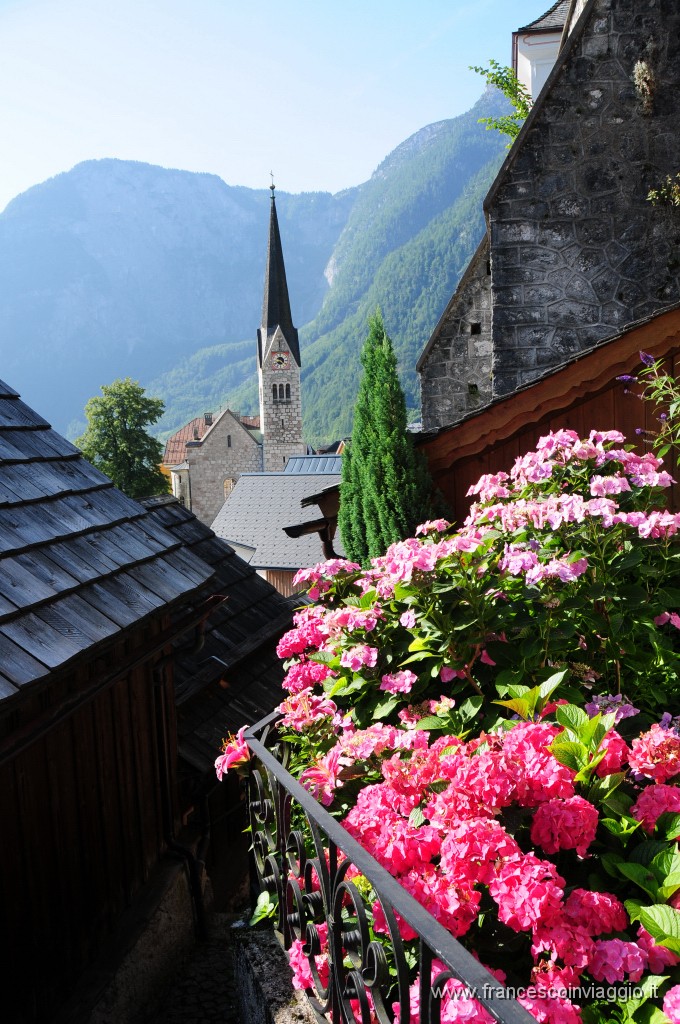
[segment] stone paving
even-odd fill
[[[240,1018],[235,999],[235,986],[230,935],[235,916],[221,913],[212,913],[209,918],[209,939],[197,944],[177,972],[175,980],[163,997],[157,1011],[146,1019],[146,1024],[239,1024]]]

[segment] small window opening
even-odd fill
[[[290,402],[291,398],[291,389],[290,384],[286,384],[285,387],[285,397],[287,402]]]
[[[277,385],[273,383],[272,387],[272,391],[273,401],[276,402],[278,401],[278,392]]]
[[[474,383],[468,383],[468,393],[471,395],[478,395],[479,391],[478,385]]]
[[[230,434],[228,435],[227,436],[227,447],[230,448],[231,448],[232,444],[232,438]]]
[[[482,330],[482,326],[480,322],[474,322],[470,324],[470,331],[471,335],[481,335]]]

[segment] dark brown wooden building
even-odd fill
[[[239,667],[270,675],[252,699],[242,696],[250,722],[276,705],[282,669],[274,663],[275,634],[288,627],[292,609],[262,579],[253,587],[254,572],[179,505],[146,508],[123,494],[0,381],[0,916],[3,939],[0,967],[3,1024],[30,1024],[52,1020],[81,978],[115,936],[123,918],[150,887],[168,851],[178,851],[177,837],[191,799],[178,783],[176,669],[184,689],[179,712],[188,765],[192,748],[201,747],[203,776],[227,725],[239,726],[231,712],[215,722],[209,687],[224,695],[219,683],[230,664],[238,683]]]

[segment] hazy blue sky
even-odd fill
[[[230,184],[267,187],[270,168],[284,191],[337,190],[365,181],[386,154],[418,128],[467,110],[481,93],[482,79],[467,70],[469,64],[486,64],[490,57],[510,63],[511,32],[549,9],[549,0],[285,0],[0,0],[0,210],[17,193],[87,158],[116,157],[217,174]]]

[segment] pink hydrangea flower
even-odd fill
[[[632,749],[629,760],[631,771],[662,784],[680,773],[680,735],[673,729],[665,729],[656,723],[651,726],[651,730],[632,740]]]
[[[680,1024],[680,985],[675,985],[665,993],[663,1004],[663,1011],[666,1015],[672,1024]]]
[[[440,1024],[493,1024],[493,1018],[476,999],[472,998],[463,984],[456,979],[450,979],[441,986],[443,990],[440,1008]],[[418,977],[409,989],[410,1022],[420,1021],[420,981]],[[435,983],[439,975],[447,970],[446,965],[434,958],[431,970],[431,984]],[[391,1005],[394,1013],[394,1024],[402,1024],[400,1003],[396,1002]]]
[[[498,906],[499,919],[517,932],[531,928],[560,907],[562,899],[565,882],[558,873],[554,865],[529,853],[520,858],[504,861],[499,867],[496,877],[489,884],[489,892]]]
[[[461,669],[454,670],[449,666],[443,666],[439,673],[441,681],[444,683],[450,682],[453,678],[465,678],[466,672]]]
[[[541,1024],[581,1024],[582,1019],[580,1010],[566,998],[561,996],[547,996],[543,997],[521,996],[517,1001]]]
[[[584,857],[590,844],[594,841],[599,819],[598,810],[590,803],[579,795],[563,799],[547,801],[539,805],[535,812],[531,830],[531,840],[547,853],[554,854],[560,850],[575,849],[579,857]]]
[[[414,611],[409,609],[402,613],[399,620],[401,625],[405,628],[411,629],[415,626],[416,622],[416,617]]]
[[[423,535],[432,532],[443,532],[449,528],[451,524],[446,519],[439,519],[425,522],[417,527],[415,531],[415,536]]]
[[[654,618],[654,622],[657,626],[661,626],[670,622],[676,629],[680,629],[680,615],[676,612],[672,612],[665,611]]]
[[[665,972],[666,968],[676,966],[680,961],[680,956],[663,946],[657,945],[652,936],[640,925],[638,931],[638,936],[637,943],[643,949],[647,956],[649,969],[652,974],[661,974]]]
[[[551,961],[559,959],[569,968],[580,973],[587,965],[594,953],[594,941],[586,929],[567,920],[565,916],[555,913],[537,924],[533,929],[532,954],[536,959],[546,952],[550,954]]]
[[[340,660],[340,664],[344,667],[348,668],[353,672],[359,672],[363,666],[371,668],[375,666],[377,659],[378,652],[377,648],[364,644],[360,644],[342,652]]]
[[[291,665],[282,684],[290,693],[299,693],[302,689],[310,688],[331,676],[338,674],[329,669],[327,665],[304,659]]]
[[[313,987],[314,981],[309,959],[304,950],[305,943],[299,939],[295,939],[288,951],[289,961],[293,974],[292,983],[294,988],[299,991],[304,991]],[[322,953],[314,957],[315,966],[319,976],[321,985],[325,988],[328,984],[330,976],[327,948],[327,926],[325,922],[315,925],[321,942]]]
[[[417,677],[415,673],[407,669],[396,671],[398,672],[383,675],[380,684],[380,689],[394,694],[403,693],[409,693],[417,681]]]
[[[596,775],[602,777],[619,772],[628,761],[630,751],[625,741],[616,730],[612,729],[603,738],[600,749],[605,751],[605,755],[596,768]]]
[[[628,924],[628,916],[624,906],[618,898],[612,894],[576,888],[570,893],[565,902],[563,913],[564,918],[574,925],[582,927],[592,936],[624,930]]]
[[[636,943],[615,938],[607,940],[596,940],[594,953],[588,965],[588,971],[596,981],[606,981],[611,984],[627,980],[634,982],[639,981],[648,964],[648,959],[645,950]]]
[[[653,832],[657,820],[664,812],[680,812],[680,788],[662,784],[654,784],[644,789],[636,801],[630,809],[630,815],[641,822],[644,829],[648,832]]]

